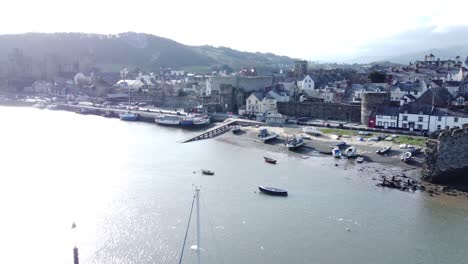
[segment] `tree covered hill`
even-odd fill
[[[4,65],[8,64],[15,50],[19,50],[31,65],[32,72],[35,72],[34,68],[44,67],[46,61],[64,65],[78,64],[85,60],[104,71],[118,71],[124,67],[137,67],[150,71],[156,71],[163,67],[179,68],[192,67],[199,67],[207,69],[226,65],[233,68],[286,64],[293,64],[293,59],[283,56],[279,56],[269,53],[257,53],[243,52],[223,47],[218,48],[210,46],[188,46],[169,39],[148,34],[128,32],[115,35],[108,35],[77,33],[31,33],[11,35],[0,35],[0,63]]]

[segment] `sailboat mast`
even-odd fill
[[[200,205],[199,203],[200,189],[198,186],[196,189],[196,194],[197,212],[197,258],[198,262],[196,263],[200,264],[201,263],[200,258],[201,258],[200,253],[201,248],[200,245]]]

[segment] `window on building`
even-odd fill
[[[440,116],[438,116],[437,119],[437,121],[442,121],[442,117]]]
[[[418,124],[417,127],[418,130],[422,130],[423,126],[420,124]]]
[[[414,95],[418,95],[418,91],[416,91],[415,90]]]
[[[390,127],[396,127],[395,124],[395,122],[391,122],[390,125]]]
[[[395,116],[391,116],[391,119],[397,119],[397,117]]]
[[[445,129],[449,129],[449,126],[445,126]]]
[[[458,122],[458,117],[455,117],[454,120],[454,122]]]
[[[423,122],[423,119],[425,119],[421,116],[418,117],[418,122]]]
[[[311,88],[311,87],[310,83],[308,87]]]
[[[404,123],[402,124],[403,128],[408,128],[408,124],[406,123]]]
[[[251,100],[248,100],[248,104],[251,104]]]
[[[382,122],[380,121],[378,121],[377,124],[377,126],[382,126]]]
[[[407,121],[408,120],[408,116],[403,116],[403,121]]]
[[[441,125],[437,125],[437,130],[441,130]]]

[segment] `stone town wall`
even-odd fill
[[[428,139],[426,143],[426,150],[422,173],[422,178],[425,180],[436,183],[448,183],[452,181],[464,181],[468,180],[468,124],[462,128],[446,130],[440,133],[437,139]]]
[[[289,116],[303,117],[307,117],[326,120],[335,120],[351,122],[360,122],[361,117],[360,113],[361,107],[360,105],[354,105],[340,104],[317,102],[304,102],[300,103],[288,102],[277,102],[278,113]]]

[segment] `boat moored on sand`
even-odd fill
[[[291,138],[287,138],[286,141],[285,146],[290,150],[296,149],[301,147],[306,144],[303,138],[299,136],[295,136]]]
[[[352,146],[351,146],[347,148],[344,153],[347,158],[352,158],[356,157],[357,153],[356,147]]]
[[[391,149],[392,148],[390,145],[389,147],[385,147],[380,149],[376,151],[376,153],[382,155],[388,153]]]
[[[266,128],[261,128],[258,136],[261,141],[265,143],[266,142],[276,139],[279,136],[274,133],[270,133]]]
[[[332,151],[332,155],[336,158],[340,158],[341,156],[341,150],[337,147],[335,147]]]
[[[410,151],[403,153],[400,158],[402,161],[407,162],[411,161],[412,159],[412,152],[408,152]]]

